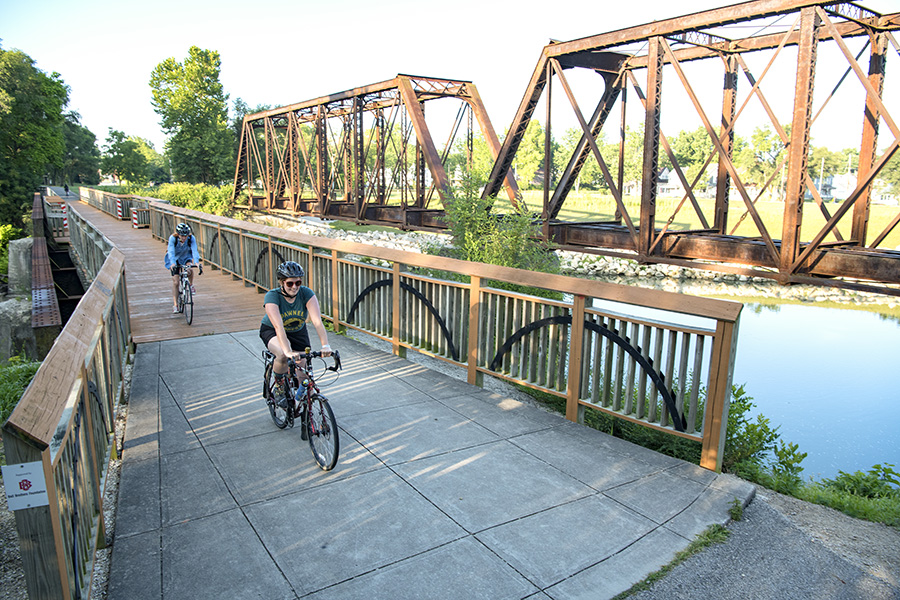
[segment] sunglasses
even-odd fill
[[[298,288],[302,285],[302,281],[283,281],[284,285],[289,288],[295,287],[299,287]]]

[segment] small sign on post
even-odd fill
[[[23,463],[12,465],[2,466],[2,473],[8,501],[8,509],[12,511],[49,505],[49,501],[42,462]]]

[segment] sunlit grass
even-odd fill
[[[611,221],[615,217],[616,203],[611,195],[598,192],[580,191],[568,195],[558,217],[561,221],[572,222]],[[676,231],[702,228],[702,223],[690,200],[673,197],[659,197],[656,202],[657,227],[663,227],[674,214],[669,230]],[[727,233],[742,237],[755,238],[761,235],[752,217],[742,201],[731,201],[729,208]],[[760,199],[755,207],[766,229],[773,239],[781,239],[784,216],[784,203]],[[890,223],[900,211],[897,206],[872,205],[869,210],[868,243],[872,242]],[[826,219],[820,207],[812,202],[805,202],[803,210],[803,223],[801,231],[801,241],[808,242],[825,226]],[[540,214],[544,194],[539,190],[529,190],[522,193],[529,210]],[[636,196],[624,196],[623,202],[635,225],[640,225],[640,198]],[[714,198],[697,198],[698,203],[708,223],[712,225],[715,202]],[[878,247],[884,249],[900,248],[900,227],[888,235]],[[845,240],[850,237],[849,212],[839,224],[838,229]],[[496,209],[504,211],[510,207],[504,195],[497,199]],[[826,203],[825,207],[832,216],[837,210],[841,203]],[[832,233],[824,239],[829,242],[837,240]]]

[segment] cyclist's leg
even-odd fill
[[[178,312],[179,281],[179,275],[172,275],[172,288],[173,308],[173,312]]]

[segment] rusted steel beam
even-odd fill
[[[660,21],[654,22],[566,42],[554,44],[546,47],[546,57],[554,57],[589,50],[612,47],[637,42],[643,42],[653,37],[673,36],[693,30],[718,27],[793,12],[803,8],[816,6],[822,4],[822,0],[757,0]]]
[[[761,35],[743,39],[719,43],[710,47],[698,46],[683,47],[674,51],[677,60],[682,63],[713,58],[726,54],[741,54],[774,49],[780,46],[795,46],[799,44],[799,32],[788,30],[784,32]],[[864,22],[841,22],[835,24],[835,28],[843,38],[867,36],[874,32],[900,29],[900,12],[870,19]],[[647,54],[631,56],[623,66],[627,69],[637,69],[646,68],[648,63]],[[833,37],[826,31],[820,31],[819,41],[829,41]]]
[[[483,197],[494,197],[499,193],[502,181],[507,177],[519,146],[521,142],[547,81],[547,57],[545,48],[532,75],[531,79],[501,148],[483,192]]]
[[[789,154],[782,235],[781,254],[779,268],[783,273],[794,273],[793,265],[799,254],[803,206],[806,189],[804,185],[809,150],[810,132],[810,121],[812,113],[812,99],[815,76],[818,25],[819,19],[813,6],[801,11],[800,32],[801,36],[797,58],[797,65],[791,135],[791,139],[788,149]]]
[[[725,72],[723,90],[722,115],[722,121],[720,129],[720,136],[725,154],[731,160],[734,143],[734,126],[736,115],[736,99],[738,82],[737,63],[737,58],[733,56],[725,57]],[[726,233],[728,225],[727,219],[729,204],[730,182],[729,174],[724,161],[720,159],[717,167],[716,198],[713,228],[720,233]]]
[[[662,75],[664,50],[662,46],[663,40],[657,36],[648,40],[649,66],[647,70],[647,82],[644,127],[644,142],[642,172],[642,185],[640,229],[637,245],[639,254],[643,257],[649,254],[655,227],[656,213],[656,201],[658,177],[658,159],[660,139]]]
[[[858,168],[858,177],[865,177],[871,170],[876,157],[880,111],[875,101],[867,96],[864,114],[863,129]],[[876,94],[881,97],[883,90],[885,62],[888,41],[886,34],[880,33],[875,35],[872,41],[869,65],[869,83]],[[863,246],[867,238],[870,196],[870,189],[866,188],[857,201],[854,207],[852,226],[852,238],[860,240]]]

